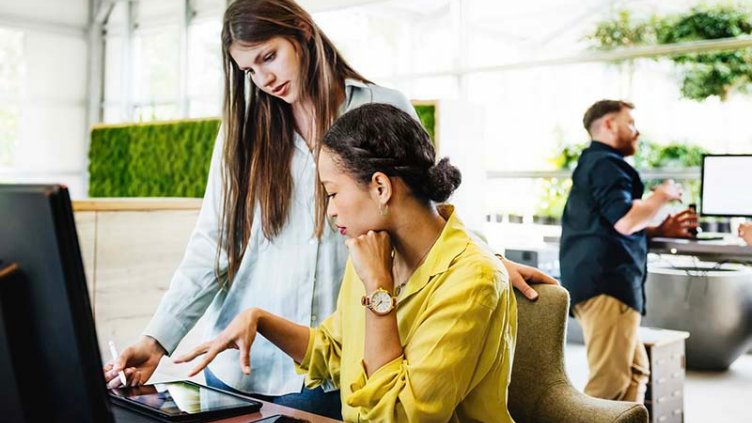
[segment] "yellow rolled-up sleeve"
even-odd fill
[[[369,377],[362,362],[361,363],[359,375],[356,380],[350,387],[352,393],[347,399],[348,405],[352,407],[360,407],[366,409],[374,409],[385,397],[398,395],[404,386],[404,354],[381,367]],[[397,403],[396,398],[387,399],[387,403]]]
[[[464,266],[445,277],[449,280],[468,283],[446,283],[434,292],[424,311],[418,315],[402,356],[386,364],[368,377],[361,363],[360,375],[350,386],[352,392],[345,399],[348,406],[357,408],[360,421],[397,422],[446,422],[452,420],[460,403],[470,399],[481,407],[493,407],[506,408],[506,389],[508,377],[491,392],[471,392],[490,372],[509,373],[499,370],[502,364],[499,358],[510,351],[502,326],[505,320],[509,290],[505,277],[492,270],[484,271],[472,266]],[[500,398],[500,392],[504,392],[504,398]]]
[[[315,328],[311,328],[306,354],[301,363],[295,363],[296,373],[305,375],[305,384],[310,390],[328,381],[333,382],[335,386],[339,387],[342,350],[342,346],[337,313],[336,312]]]

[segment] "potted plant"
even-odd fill
[[[539,205],[533,218],[533,222],[537,224],[550,225],[560,225],[563,212],[569,192],[572,184],[571,179],[548,178],[543,180],[543,193],[539,201]]]

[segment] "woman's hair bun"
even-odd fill
[[[458,168],[449,163],[449,159],[445,157],[441,159],[438,163],[432,166],[428,171],[428,176],[424,190],[425,194],[434,202],[442,202],[446,201],[462,182],[461,173]]]
[[[421,123],[410,114],[392,105],[375,103],[369,103],[361,106],[347,112],[335,121],[323,138],[323,146],[336,155],[338,164],[366,187],[371,182],[374,172],[381,172],[390,177],[399,177],[416,197],[425,202],[445,202],[461,183],[461,172],[445,158],[436,163],[436,155],[434,145]]]

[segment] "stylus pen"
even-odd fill
[[[111,339],[108,343],[112,357],[113,363],[113,365],[118,358],[118,354],[114,343]],[[127,386],[127,380],[125,374],[123,370],[122,370],[118,372],[118,373],[121,383],[122,381],[123,386]]]

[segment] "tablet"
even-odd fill
[[[140,412],[167,421],[178,421],[182,422],[213,419],[257,412],[261,407],[261,403],[248,398],[224,391],[187,381],[174,382],[110,389],[109,394],[116,402],[134,411]]]

